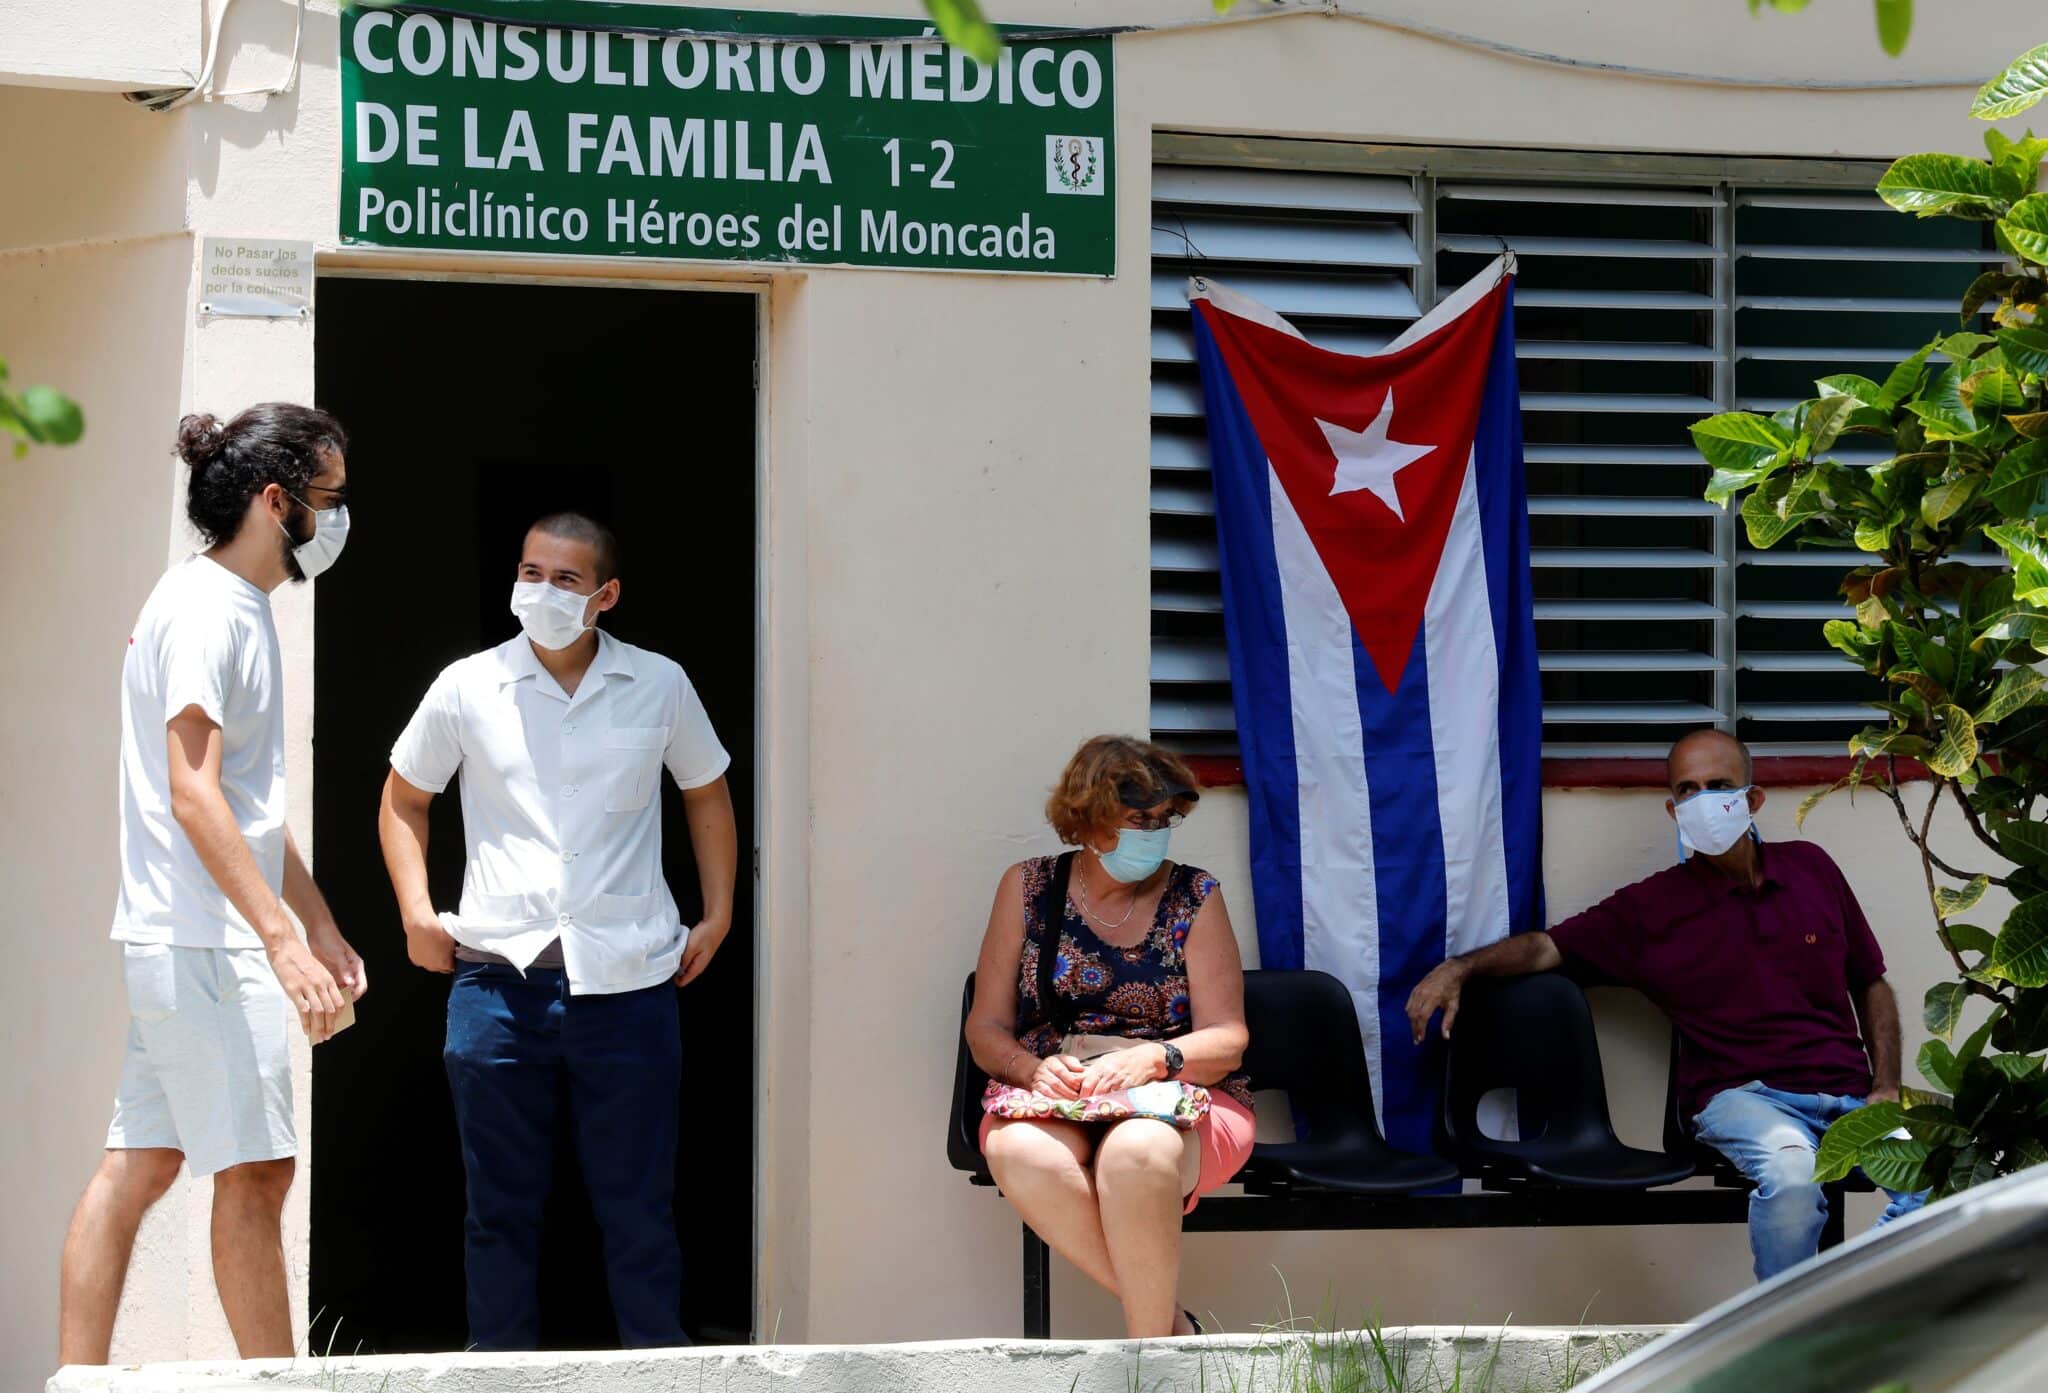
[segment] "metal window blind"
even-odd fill
[[[1748,549],[1736,517],[1699,498],[1707,474],[1685,430],[1698,417],[1735,406],[1770,411],[1811,394],[1814,376],[1852,370],[1879,377],[1926,339],[1956,326],[1954,306],[1968,280],[1996,260],[1977,225],[1902,217],[1865,192],[1877,170],[1833,165],[1834,184],[1749,186],[1689,160],[1664,179],[1651,159],[1593,178],[1557,178],[1535,157],[1496,156],[1488,177],[1433,169],[1423,151],[1413,168],[1348,173],[1171,162],[1155,165],[1152,246],[1152,724],[1154,737],[1193,754],[1236,752],[1206,445],[1183,283],[1197,269],[1276,308],[1320,345],[1360,352],[1380,346],[1509,243],[1520,259],[1517,323],[1546,754],[1658,755],[1682,729],[1715,723],[1768,750],[1833,752],[1866,720],[1869,683],[1820,642],[1820,621],[1845,613],[1836,594],[1843,552]]]

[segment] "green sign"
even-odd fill
[[[465,0],[456,14],[432,5],[345,9],[342,16],[343,139],[341,241],[350,245],[502,252],[1113,276],[1115,269],[1114,65],[1110,39],[1020,34],[987,67],[908,22],[595,0]]]

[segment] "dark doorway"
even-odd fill
[[[643,289],[326,277],[320,283],[316,323],[317,397],[349,430],[352,532],[344,560],[316,587],[314,871],[372,979],[356,1028],[315,1051],[311,1142],[311,1303],[315,1350],[397,1352],[460,1349],[466,1344],[462,1241],[464,1186],[442,1053],[448,980],[411,967],[376,837],[376,808],[391,744],[441,667],[518,632],[507,606],[524,527],[544,512],[573,507],[609,521],[622,539],[622,602],[605,622],[614,636],[673,657],[687,669],[732,757],[730,780],[743,851],[734,928],[708,972],[682,994],[686,1090],[700,1060],[716,1074],[716,1105],[684,1116],[676,1208],[687,1267],[684,1324],[700,1341],[746,1341],[753,1321],[753,900],[756,524],[755,405],[756,303],[752,295]],[[544,1348],[600,1348],[617,1344],[595,1227],[572,1152],[562,1149],[544,1248]],[[434,805],[429,865],[438,906],[458,901],[464,865],[459,802],[453,785]],[[665,872],[686,918],[701,906],[680,796],[664,779]]]

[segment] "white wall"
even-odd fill
[[[762,1323],[788,1339],[877,1339],[1008,1331],[1017,1319],[1016,1229],[999,1201],[948,1172],[939,1149],[958,989],[1003,865],[1050,845],[1037,816],[1044,789],[1079,736],[1146,722],[1147,156],[1153,130],[1591,148],[1880,157],[1922,147],[1977,148],[1965,87],[1817,95],[1569,70],[1349,19],[1305,15],[1119,40],[1122,277],[1112,282],[821,271],[753,276],[769,286],[763,1010]],[[97,1146],[122,1034],[118,981],[101,938],[111,893],[113,677],[120,640],[178,528],[161,448],[182,404],[219,409],[312,391],[311,334],[302,326],[189,320],[190,238],[138,243],[156,232],[313,238],[336,264],[458,268],[457,260],[334,252],[338,101],[332,0],[308,23],[303,84],[293,95],[145,116],[110,95],[0,92],[0,150],[34,163],[34,198],[0,204],[0,248],[66,243],[73,251],[0,253],[0,345],[22,377],[64,382],[92,413],[87,447],[0,470],[6,502],[10,704],[46,719],[2,735],[15,788],[0,864],[19,903],[16,956],[47,953],[41,926],[72,935],[48,974],[0,979],[0,1008],[54,1026],[0,1071],[20,1125],[0,1143],[6,1295],[0,1346],[28,1369],[47,1351],[56,1233]],[[1745,1279],[1740,1230],[1196,1238],[1186,1295],[1240,1325],[1272,1313],[1285,1275],[1298,1306],[1380,1307],[1397,1319],[1573,1319],[1660,1320],[1687,1316]],[[1698,74],[1813,73],[1831,80],[1970,78],[2000,67],[2034,7],[1998,0],[1942,33],[1928,15],[1905,63],[1877,57],[1863,0],[1751,21],[1739,5],[1387,0],[1384,9],[1515,44]],[[1550,903],[1564,913],[1668,860],[1659,799],[1642,793],[1554,792],[1546,798]],[[203,1187],[191,1187],[158,1222],[137,1272],[121,1348],[160,1357],[222,1350],[203,1254]],[[1862,891],[1893,961],[1909,1021],[1937,965],[1889,811],[1867,800],[1825,808],[1808,824]],[[1218,791],[1181,838],[1182,851],[1221,874],[1250,941],[1241,797]],[[245,0],[232,15],[224,82],[250,86],[274,77],[291,29],[284,0]],[[1608,1059],[1627,1131],[1654,1142],[1642,1111],[1662,1085],[1662,1029],[1638,1018]],[[309,731],[311,608],[302,592],[282,601],[293,733]],[[1114,1315],[1066,1272],[1055,1303],[1062,1332],[1110,1333]],[[0,53],[21,31],[61,32],[74,6],[1,0]],[[1128,0],[1117,20],[1185,25],[1208,15],[1200,0]],[[1049,0],[999,6],[1000,19],[1099,21],[1099,5]],[[296,824],[305,838],[311,758],[301,743],[291,761]],[[691,278],[750,274],[636,263],[632,275]],[[518,270],[620,273],[617,265],[524,262]],[[105,780],[67,788],[58,775],[97,760]],[[1773,836],[1798,795],[1784,791],[1766,821]],[[302,1208],[292,1217],[294,1262],[305,1255]]]
[[[18,462],[0,451],[0,635],[0,684],[9,718],[1,725],[0,863],[8,890],[0,1011],[9,1044],[0,1074],[0,1176],[6,1195],[0,1221],[0,1387],[19,1388],[48,1371],[55,1352],[57,1259],[66,1220],[104,1141],[128,1021],[116,947],[108,941],[116,873],[116,742],[120,667],[134,614],[164,566],[163,522],[170,505],[189,241],[177,236],[45,252],[0,252],[0,346],[16,381],[61,383],[83,402],[88,428],[82,444],[66,450],[37,449]],[[169,1209],[149,1227],[124,1339],[133,1350],[177,1348],[187,1304],[187,1271],[179,1249],[182,1214]]]
[[[201,22],[205,7],[200,0],[95,0],[82,4],[61,0],[0,0],[0,83],[79,87],[115,91],[192,85],[200,66]]]

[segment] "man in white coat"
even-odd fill
[[[415,965],[453,974],[445,1051],[468,1186],[465,1256],[471,1346],[491,1350],[534,1349],[539,1335],[538,1262],[557,1131],[570,1129],[603,1239],[608,1284],[622,1343],[631,1348],[688,1344],[680,1322],[682,1261],[672,1213],[681,1069],[677,990],[702,972],[731,926],[738,840],[725,774],[729,761],[685,672],[672,660],[615,640],[596,624],[620,599],[616,541],[608,529],[576,513],[540,520],[526,535],[510,605],[523,632],[442,671],[394,747],[379,820],[382,842]],[[459,771],[467,861],[459,913],[436,914],[425,871],[429,804]],[[662,875],[659,781],[665,768],[681,788],[704,900],[702,920],[686,927]]]

